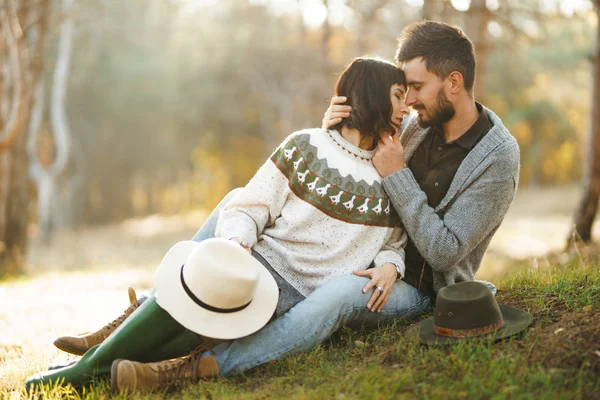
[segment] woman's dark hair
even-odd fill
[[[393,84],[398,84],[407,87],[404,72],[391,62],[378,58],[360,57],[353,60],[346,68],[336,83],[335,95],[348,97],[346,104],[352,106],[352,111],[349,117],[345,118],[339,123],[331,127],[331,129],[339,130],[343,127],[357,130],[365,137],[373,137],[375,146],[378,142],[381,134],[395,134],[399,126],[391,121],[393,111],[390,96],[390,89]]]

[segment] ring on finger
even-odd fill
[[[377,288],[381,294],[382,292],[383,294],[384,290],[383,287],[379,286]]]

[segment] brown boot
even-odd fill
[[[54,341],[54,345],[61,350],[76,355],[82,355],[93,346],[101,343],[139,307],[136,294],[133,288],[129,287],[128,290],[130,305],[121,316],[116,319],[95,332],[79,336],[64,336],[59,338]]]
[[[210,356],[201,357],[203,350],[196,350],[188,356],[183,358],[153,363],[143,363],[120,359],[114,361],[111,370],[111,387],[114,392],[122,390],[126,390],[130,392],[137,391],[148,391],[155,390],[182,383],[184,380],[196,381],[200,379],[206,380],[211,379],[215,379],[219,377],[219,369],[215,358]]]

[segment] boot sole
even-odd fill
[[[86,353],[89,349],[87,348],[82,347],[73,345],[66,342],[64,342],[56,340],[54,343],[55,347],[56,347],[61,350],[68,353],[80,356]]]
[[[117,359],[115,360],[114,360],[111,366],[111,391],[116,394],[119,390],[117,386],[117,378],[118,364],[124,359]]]

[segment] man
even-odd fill
[[[253,335],[218,345],[201,357],[215,357],[221,376],[232,375],[272,360],[313,348],[343,325],[350,324],[374,325],[395,319],[415,316],[431,309],[436,293],[440,288],[457,282],[473,280],[487,246],[511,204],[517,187],[519,171],[519,149],[515,140],[492,111],[475,102],[473,95],[475,62],[472,42],[459,29],[440,22],[425,21],[412,24],[403,31],[396,58],[405,71],[409,88],[406,104],[417,111],[418,115],[405,118],[401,139],[395,136],[382,141],[379,145],[373,163],[383,178],[384,186],[410,237],[406,250],[406,275],[394,284],[392,290],[385,293],[375,289],[377,283],[368,271],[357,276],[343,276],[330,280],[289,311]],[[128,370],[119,373],[121,381],[112,383],[117,388],[157,387],[158,383],[169,384],[183,377],[191,362],[198,367],[199,354],[193,354],[180,363],[120,363]],[[334,98],[323,120],[324,126],[332,126],[350,114],[348,108],[338,104],[345,99]],[[218,207],[194,239],[200,239],[213,235]],[[165,369],[169,370],[169,379],[165,379]],[[380,295],[386,301],[377,301]]]

